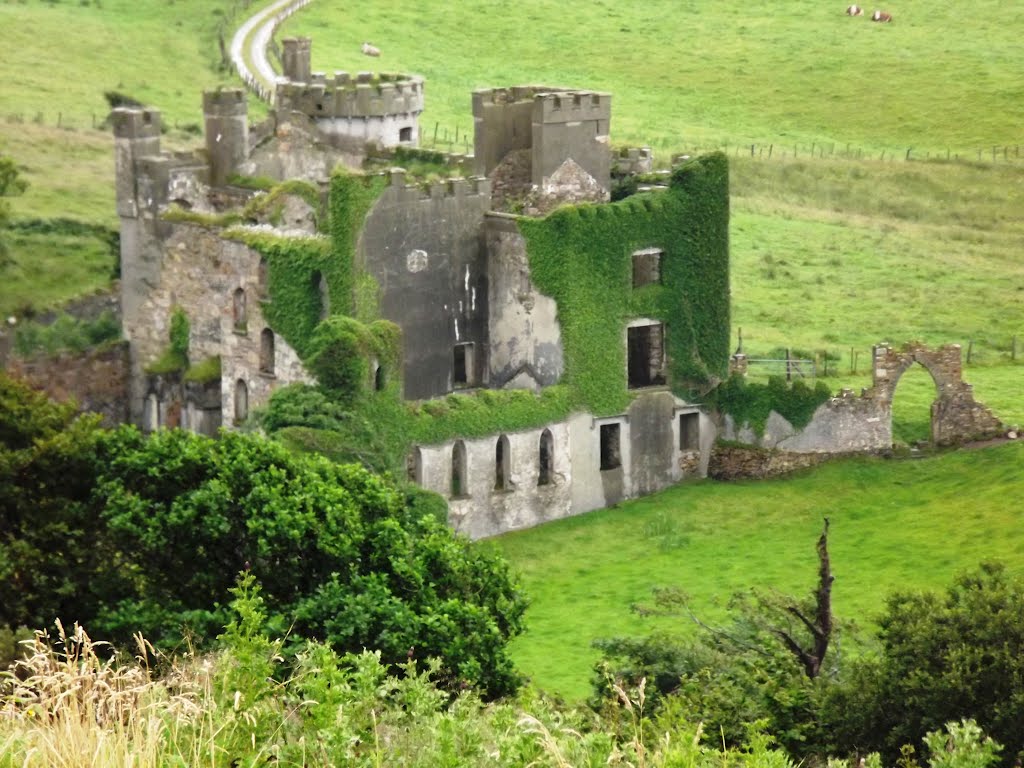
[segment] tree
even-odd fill
[[[339,465],[322,458],[295,456],[280,445],[259,437],[225,433],[218,441],[176,430],[161,430],[148,437],[129,427],[107,432],[88,420],[63,421],[46,410],[56,408],[21,392],[28,401],[23,429],[5,429],[0,416],[0,435],[13,437],[0,450],[0,492],[3,532],[0,542],[0,625],[43,627],[59,617],[66,623],[82,621],[96,634],[127,644],[136,631],[162,646],[180,644],[183,630],[201,647],[210,645],[230,617],[225,604],[238,573],[246,570],[260,581],[273,630],[299,638],[325,640],[338,652],[380,650],[384,661],[394,667],[413,658],[440,657],[450,686],[473,685],[490,697],[511,693],[519,682],[505,645],[521,630],[525,601],[506,562],[486,548],[459,537],[421,504],[407,504],[405,494],[388,482],[355,465]],[[43,436],[24,449],[30,427]]]
[[[1002,564],[985,563],[976,571],[959,576],[943,595],[927,591],[898,593],[889,598],[880,623],[878,655],[859,660],[826,699],[823,715],[835,745],[840,750],[866,749],[879,751],[894,760],[903,744],[919,745],[927,732],[950,722],[970,717],[1007,749],[1003,756],[1008,763],[1024,746],[1024,590],[1024,577],[1009,574]]]
[[[832,575],[828,550],[828,519],[816,545],[819,562],[817,586],[809,599],[802,600],[772,591],[753,590],[735,595],[729,603],[731,619],[725,626],[713,627],[700,620],[690,609],[686,596],[677,589],[656,589],[653,607],[635,606],[641,614],[684,617],[698,626],[697,636],[661,631],[642,638],[616,638],[594,642],[604,655],[595,683],[599,699],[606,699],[609,689],[609,675],[633,685],[646,678],[652,704],[658,706],[659,698],[673,697],[675,706],[688,713],[688,717],[705,722],[708,733],[721,734],[729,744],[740,745],[747,736],[746,724],[766,720],[768,729],[794,755],[818,746],[817,707],[822,686],[817,681],[825,667],[826,656],[835,631],[831,607]]]

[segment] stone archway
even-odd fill
[[[953,445],[973,440],[989,438],[1003,434],[1003,426],[989,409],[975,400],[971,385],[962,380],[961,345],[946,345],[933,349],[917,342],[910,342],[898,350],[884,344],[873,347],[873,396],[885,408],[889,421],[889,432],[891,437],[892,404],[895,391],[901,377],[913,364],[918,363],[928,371],[936,385],[937,396],[931,407],[931,440],[938,445]]]

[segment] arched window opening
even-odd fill
[[[233,298],[233,324],[235,332],[244,333],[247,329],[247,312],[246,295],[244,289],[241,287],[235,290]]]
[[[407,477],[408,481],[422,486],[422,453],[419,447],[414,447],[408,455],[406,461]]]
[[[234,401],[234,418],[235,424],[240,424],[246,420],[248,416],[248,388],[246,383],[243,379],[238,379],[235,386]]]
[[[326,279],[320,271],[315,271],[311,274],[310,281],[310,287],[317,301],[318,311],[318,319],[322,321],[328,317],[330,313],[330,306],[329,289]]]
[[[257,276],[257,284],[258,294],[261,298],[265,299],[269,298],[269,267],[266,257],[261,257],[258,265]]]
[[[554,452],[553,437],[549,430],[545,429],[541,435],[539,444],[538,467],[538,486],[548,485],[552,483]]]
[[[272,376],[275,374],[275,343],[273,331],[266,327],[261,334],[260,357],[260,373]]]
[[[376,391],[383,391],[386,385],[386,379],[383,365],[377,364],[375,369],[374,378],[374,387]]]
[[[160,427],[159,401],[155,393],[151,393],[146,399],[144,407],[143,422],[143,431],[150,432],[154,431]]]
[[[495,482],[494,486],[495,490],[503,491],[511,489],[510,472],[510,464],[511,452],[509,440],[506,435],[501,435],[498,440],[495,447]]]
[[[466,453],[464,443],[460,440],[453,445],[452,454],[451,479],[451,497],[455,498],[459,498],[468,496],[467,471]]]

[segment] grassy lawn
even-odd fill
[[[726,484],[708,481],[678,486],[659,494],[602,511],[499,537],[494,543],[519,569],[533,602],[527,614],[528,631],[513,645],[516,662],[540,687],[572,699],[585,698],[595,654],[589,645],[593,638],[645,632],[651,625],[630,613],[630,603],[647,600],[654,585],[677,585],[689,594],[696,612],[711,620],[722,616],[722,605],[734,591],[756,586],[803,594],[813,587],[817,562],[814,548],[824,515],[832,520],[830,548],[835,576],[834,609],[839,618],[855,619],[867,628],[888,594],[899,588],[942,588],[958,570],[971,568],[984,559],[1002,559],[1013,570],[1024,568],[1024,518],[1017,500],[1024,494],[1024,442],[990,448],[898,462],[868,459],[838,462],[795,477],[770,481]]]

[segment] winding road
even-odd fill
[[[269,102],[273,100],[274,84],[278,76],[267,58],[267,48],[276,29],[284,20],[301,8],[309,4],[312,0],[278,0],[247,19],[238,29],[232,38],[230,48],[230,57],[237,72],[246,85],[262,99]]]

